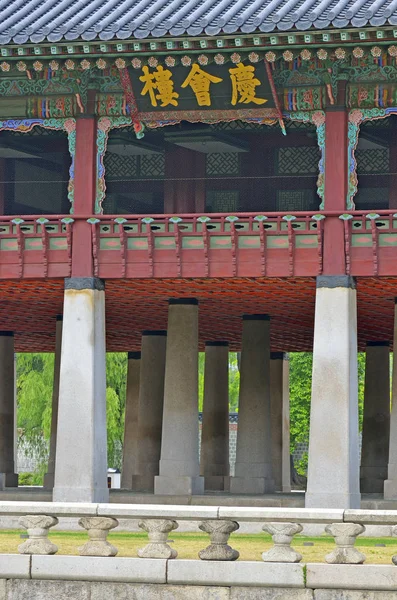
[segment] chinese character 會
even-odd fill
[[[174,84],[172,80],[172,72],[159,65],[154,72],[150,73],[148,66],[143,66],[142,69],[144,75],[138,78],[145,84],[141,92],[142,97],[148,93],[149,95],[152,106],[156,107],[158,99],[161,103],[161,108],[171,104],[176,107],[178,104],[177,98],[180,97],[178,93],[174,91]]]
[[[211,106],[211,101],[209,89],[211,83],[221,83],[223,80],[202,70],[197,64],[193,64],[190,73],[181,85],[182,88],[186,88],[189,84],[196,97],[197,102],[199,106]]]
[[[255,77],[255,67],[251,65],[244,66],[240,61],[235,68],[229,69],[232,85],[232,97],[231,104],[235,105],[238,103],[244,103],[246,104],[252,102],[259,105],[266,103],[267,99],[257,98],[256,95],[256,87],[262,83]]]

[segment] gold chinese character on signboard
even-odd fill
[[[177,99],[180,95],[174,91],[174,84],[172,80],[172,73],[160,65],[150,74],[148,66],[143,66],[142,69],[144,75],[138,78],[145,84],[141,92],[142,96],[149,94],[150,99],[152,106],[157,107],[157,99],[161,102],[160,106],[164,107],[170,104],[174,106],[178,105]]]
[[[244,65],[240,62],[233,68],[229,69],[232,85],[232,97],[231,104],[235,105],[238,103],[244,103],[246,104],[252,102],[259,105],[267,102],[267,99],[257,98],[256,95],[256,87],[262,83],[255,77],[255,67],[251,65]]]
[[[193,64],[190,73],[181,86],[183,88],[187,87],[189,84],[195,95],[199,106],[211,106],[211,101],[209,89],[211,83],[219,83],[223,81],[222,79],[206,72],[200,68],[198,64]]]

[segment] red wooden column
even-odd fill
[[[74,190],[74,216],[85,215],[94,215],[96,188],[96,141],[97,125],[95,116],[80,116],[76,121],[76,144]],[[93,258],[91,236],[91,226],[84,220],[76,220],[73,227],[72,273],[72,277],[93,277]]]
[[[203,212],[205,209],[205,176],[206,154],[182,147],[169,145],[166,149],[165,162],[164,207],[165,214],[170,214]]]
[[[326,110],[325,172],[325,211],[337,211],[342,215],[346,210],[346,201],[348,186],[348,143],[347,110],[343,107]],[[345,274],[344,238],[343,221],[336,216],[325,218],[324,225],[323,274],[328,275],[336,275]]]

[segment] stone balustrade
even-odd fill
[[[264,595],[270,600],[333,600],[337,597],[353,600],[383,600],[392,591],[397,590],[397,553],[388,565],[363,564],[366,558],[355,546],[355,541],[365,530],[365,525],[388,525],[392,531],[397,525],[397,511],[282,508],[262,508],[206,506],[137,505],[21,502],[0,502],[0,517],[19,517],[20,526],[26,529],[28,537],[18,548],[19,554],[0,554],[0,598],[11,600],[19,593],[34,600],[45,597],[50,599],[72,597],[79,590],[82,598],[127,597],[148,600],[160,600],[171,597],[231,600],[235,599],[254,600]],[[295,535],[299,535],[304,524],[323,524],[325,532],[336,540],[334,550],[325,556],[323,563],[302,563],[302,556],[293,548]],[[258,523],[273,538],[273,546],[254,561],[238,560],[238,535],[233,538],[233,548],[229,543],[229,537],[244,522]],[[148,543],[138,550],[136,558],[119,558],[116,547],[107,541],[108,534],[117,528],[121,519],[132,519],[148,536]],[[75,551],[81,556],[62,556],[48,537],[50,530],[64,517],[74,518],[87,533],[87,541]],[[179,547],[171,547],[169,535],[187,520],[197,524],[197,530],[209,534],[209,544],[198,552],[197,560],[177,559]],[[374,589],[377,596],[367,595]]]
[[[327,534],[335,539],[335,549],[324,558],[327,564],[363,564],[366,557],[354,547],[356,538],[365,531],[365,524],[397,526],[397,511],[282,508],[267,508],[204,506],[141,505],[110,504],[2,502],[0,506],[0,516],[19,516],[19,524],[27,530],[28,539],[18,547],[19,554],[36,555],[54,555],[59,550],[48,538],[49,530],[57,524],[59,517],[76,517],[80,526],[87,531],[88,541],[78,549],[80,556],[103,557],[115,557],[118,549],[107,541],[108,533],[119,526],[119,519],[136,519],[140,528],[148,534],[148,544],[137,551],[138,557],[145,559],[175,559],[179,553],[167,543],[170,532],[178,528],[178,522],[185,521],[199,522],[198,529],[209,534],[210,544],[197,554],[201,561],[236,561],[239,557],[239,552],[228,544],[230,534],[239,529],[239,522],[263,522],[263,531],[271,534],[274,544],[271,549],[262,553],[262,561],[272,563],[300,563],[303,557],[292,548],[293,537],[302,531],[302,524],[323,523]],[[390,559],[397,565],[397,554]]]

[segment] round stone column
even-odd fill
[[[394,313],[394,329],[393,352],[392,390],[392,405],[390,423],[390,440],[389,447],[388,470],[388,476],[384,483],[384,499],[393,500],[397,499],[397,298],[395,298]]]
[[[56,320],[55,352],[54,363],[54,376],[53,383],[52,406],[51,425],[50,446],[50,450],[47,473],[44,476],[44,487],[49,489],[53,488],[54,483],[56,448],[57,434],[58,412],[59,388],[60,365],[61,355],[62,331],[62,315],[57,315]]]
[[[198,428],[198,299],[183,299],[170,299],[169,304],[164,392],[163,426],[159,475],[155,477],[155,493],[162,495],[182,495],[201,494],[204,490],[204,479],[199,476]]]
[[[291,492],[290,442],[289,396],[289,363],[288,354],[281,352],[273,352],[270,356],[270,386],[271,408],[271,426],[272,448],[272,470],[276,491]]]
[[[104,282],[98,278],[84,277],[66,279],[65,284],[58,415],[58,423],[53,501],[60,502],[108,502],[109,494],[107,483],[107,439],[106,416],[106,357],[105,334],[105,299]]]
[[[389,342],[368,342],[366,349],[366,356],[363,421],[360,477],[361,493],[382,493],[387,475],[387,470],[389,451],[390,416],[390,355]]]
[[[229,476],[230,472],[229,459],[229,409],[228,376],[229,346],[227,341],[206,342],[205,350],[204,393],[202,425],[200,472],[204,479],[206,490],[227,491],[230,485]]]
[[[13,332],[3,330],[0,334],[0,489],[18,486],[18,476],[15,472],[14,457],[14,444],[15,428],[14,424],[15,406],[15,372],[14,349],[14,336]]]
[[[235,476],[231,478],[230,491],[235,494],[259,494],[272,493],[274,489],[274,482],[272,476],[271,447],[270,374],[270,317],[266,315],[243,315],[242,349],[240,375],[239,416],[238,425]]]
[[[121,477],[121,488],[126,489],[132,489],[132,482],[133,476],[137,474],[138,460],[137,442],[138,436],[138,419],[139,397],[141,356],[141,352],[128,352],[127,380],[126,393],[125,419],[122,470]]]
[[[167,331],[143,331],[142,336],[142,347],[139,394],[137,442],[137,452],[138,456],[137,475],[132,476],[132,490],[154,492],[154,477],[159,474],[159,464],[161,449],[164,389],[164,383]]]
[[[360,508],[359,473],[358,402],[357,335],[357,313],[355,280],[348,276],[318,276],[317,281],[314,333],[312,387],[309,448],[308,480],[305,506],[317,508]]]

